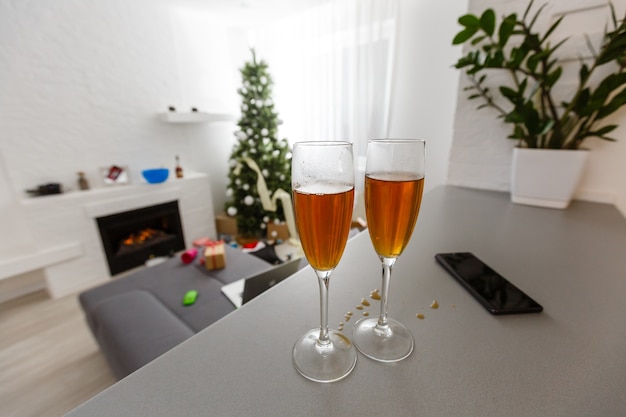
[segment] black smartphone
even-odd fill
[[[445,269],[479,301],[490,313],[495,315],[529,313],[537,313],[542,311],[543,307],[506,279],[471,253],[466,252],[458,253],[441,253],[435,255],[435,259]]]

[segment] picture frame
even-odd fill
[[[129,167],[125,165],[120,165],[114,164],[114,165],[99,168],[99,176],[104,186],[127,185],[131,183]]]

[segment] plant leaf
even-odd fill
[[[582,116],[589,100],[591,94],[589,88],[584,88],[580,93],[576,99],[572,108],[573,111],[577,114]]]
[[[604,137],[604,135],[612,131],[616,128],[617,128],[617,125],[608,125],[601,128],[596,131],[589,131],[587,136],[591,136]]]
[[[454,38],[452,42],[453,45],[457,45],[463,43],[469,39],[478,31],[479,27],[477,26],[475,27],[468,27],[457,34]]]
[[[522,127],[521,126],[516,124],[514,127],[513,132],[512,134],[508,136],[508,138],[515,139],[522,139],[525,137],[525,133]]]
[[[471,14],[467,14],[462,16],[458,18],[458,23],[467,28],[474,28],[474,27],[478,28],[480,25],[480,21],[477,16]]]
[[[534,0],[531,0],[528,5],[523,16],[522,20],[526,20],[526,19],[531,8],[534,2]]]
[[[527,28],[528,30],[529,31],[530,31],[536,22],[537,18],[538,18],[542,11],[547,5],[547,3],[544,3],[537,11],[535,15],[530,23]]]
[[[589,114],[599,110],[603,105],[606,99],[614,90],[623,85],[626,84],[626,73],[615,73],[607,76],[599,85],[590,98],[588,105]]]
[[[558,67],[557,69],[547,75],[545,81],[546,86],[550,88],[551,87],[557,82],[561,75],[562,71],[562,67]]]
[[[515,26],[516,18],[516,14],[511,14],[505,18],[502,22],[500,26],[498,35],[499,37],[499,43],[500,47],[504,47],[504,46],[508,41],[513,32]]]
[[[514,104],[519,102],[519,97],[518,93],[514,90],[510,88],[505,86],[501,86],[500,89],[501,94]]]
[[[538,81],[534,83],[527,97],[527,101],[531,101],[536,93],[539,89],[541,85],[542,84]],[[524,83],[526,80],[525,78]]]
[[[618,94],[612,98],[610,102],[599,110],[597,115],[597,119],[601,119],[611,114],[617,110],[621,107],[626,104],[626,88]]]
[[[549,36],[557,27],[561,22],[565,16],[566,15],[562,15],[561,17],[556,20],[546,32],[540,42],[543,43]]]
[[[514,68],[518,68],[524,60],[530,51],[527,45],[522,44],[519,48],[513,48],[511,51],[511,61],[509,61],[509,67]]]
[[[586,64],[582,63],[579,73],[579,77],[582,85],[583,84],[586,83],[587,79],[588,80],[590,72],[588,67]]]
[[[543,128],[541,130],[538,134],[540,135],[544,135],[553,127],[555,122],[554,121],[553,119],[548,119],[544,124]]]
[[[495,26],[495,14],[493,9],[487,9],[482,13],[480,20],[480,25],[483,30],[490,36],[492,36],[494,32]]]
[[[536,69],[541,59],[541,55],[538,53],[531,55],[528,59],[526,63],[527,67],[531,72],[535,72]]]
[[[475,45],[482,41],[482,40],[486,38],[486,35],[482,35],[474,38],[471,43],[473,45]]]

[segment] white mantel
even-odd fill
[[[141,183],[130,185],[121,185],[49,196],[24,199],[20,204],[36,242],[36,250],[32,253],[1,260],[6,266],[23,270],[29,268],[28,262],[32,261],[32,269],[43,269],[47,290],[53,298],[77,292],[107,281],[110,277],[96,221],[97,217],[108,215],[171,201],[178,200],[186,247],[191,246],[192,241],[200,237],[216,238],[213,206],[209,179],[206,174],[187,173],[183,179],[172,179],[160,184]],[[42,254],[48,253],[47,262],[36,262]]]

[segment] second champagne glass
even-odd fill
[[[350,230],[354,198],[354,178],[352,144],[347,142],[298,142],[293,146],[292,175],[293,205],[297,228],[305,256],[317,275],[320,293],[320,328],[310,330],[297,341],[293,349],[293,362],[296,369],[306,378],[319,382],[330,382],[340,380],[349,374],[356,364],[357,353],[349,339],[339,332],[328,328],[328,292],[330,276],[342,256]]]
[[[409,242],[419,213],[423,193],[425,160],[424,155],[425,142],[420,140],[400,139],[382,139],[368,141],[364,197],[368,229],[374,248],[382,263],[381,315],[377,318],[365,318],[356,323],[353,329],[353,341],[358,350],[369,358],[383,362],[397,362],[409,356],[413,349],[414,343],[412,335],[404,325],[389,317],[387,313],[390,279],[393,266]]]

